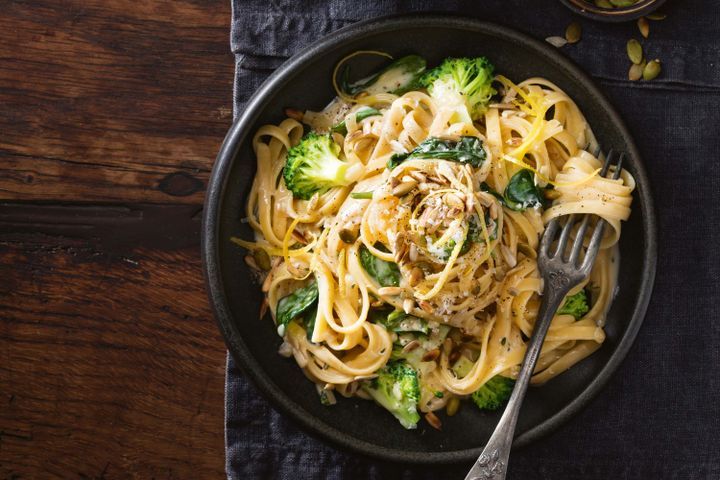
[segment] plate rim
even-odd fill
[[[482,32],[537,50],[577,82],[587,88],[589,96],[599,103],[618,127],[632,157],[642,216],[643,231],[647,244],[643,255],[641,285],[628,326],[608,360],[592,381],[588,383],[579,395],[558,412],[515,438],[513,448],[525,446],[553,432],[584,408],[604,387],[627,355],[643,322],[653,290],[657,259],[657,230],[655,210],[648,177],[638,149],[623,120],[592,79],[571,60],[537,39],[506,26],[453,14],[420,13],[387,16],[361,21],[339,29],[305,47],[282,64],[260,85],[228,131],[217,156],[208,184],[203,211],[201,234],[201,256],[206,287],[216,323],[233,358],[273,406],[297,423],[305,430],[345,450],[387,461],[420,464],[443,464],[472,461],[481,453],[482,447],[449,451],[423,452],[388,449],[354,437],[318,419],[297,404],[268,378],[257,373],[263,367],[251,354],[233,322],[220,274],[219,259],[219,214],[221,210],[223,192],[236,156],[272,91],[285,85],[303,63],[325,51],[339,47],[346,42],[389,30],[423,27],[440,27]]]

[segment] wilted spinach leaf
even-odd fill
[[[314,281],[307,285],[296,290],[291,294],[279,300],[276,311],[277,321],[279,325],[286,325],[292,320],[309,311],[312,307],[317,305],[318,293],[317,283]],[[314,315],[311,320],[314,322]]]
[[[311,341],[313,333],[318,310],[318,306],[316,302],[309,309],[305,311],[300,320],[305,324],[306,328],[306,333],[307,339]]]
[[[355,116],[356,122],[359,122],[369,117],[381,115],[381,112],[373,108],[367,108],[357,112]],[[340,133],[343,135],[347,135],[347,127],[345,121],[343,121],[333,126],[331,130],[334,132]]]
[[[393,262],[388,262],[376,257],[363,245],[360,248],[360,258],[362,266],[371,277],[377,281],[380,286],[399,286],[400,278],[401,277],[399,268],[397,264]]]
[[[545,205],[545,200],[541,189],[534,183],[534,173],[528,169],[523,169],[513,175],[506,188],[504,196],[506,205],[510,208],[517,211],[522,211],[527,208],[542,207]]]
[[[534,179],[534,173],[528,169],[524,169],[514,174],[507,186],[503,195],[492,189],[488,184],[484,182],[480,185],[480,189],[491,194],[500,200],[503,205],[515,211],[523,211],[527,208],[536,207],[546,207],[546,201],[542,189],[535,184]]]
[[[355,95],[359,93],[370,89],[377,84],[380,91],[387,91],[393,94],[401,95],[413,88],[417,88],[419,79],[426,68],[426,63],[425,59],[417,55],[409,55],[395,60],[384,68],[365,80],[350,83],[349,78],[350,69],[347,66],[343,71],[339,79],[339,84],[341,91],[349,95]]]
[[[446,140],[435,137],[428,138],[409,153],[399,153],[393,154],[387,164],[387,167],[391,170],[406,160],[414,158],[435,159],[445,160],[469,164],[477,169],[486,160],[486,153],[481,139],[471,136],[462,136],[459,141]]]

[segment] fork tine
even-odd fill
[[[583,270],[589,270],[592,266],[597,255],[601,243],[605,225],[605,219],[599,218],[587,248],[585,257],[580,268]],[[587,215],[578,231],[570,256],[570,261],[574,263],[577,261],[583,243],[585,230],[589,221]],[[607,174],[610,166],[615,160],[616,155],[613,149],[610,149],[600,174],[604,178]],[[626,154],[620,153],[611,178],[615,180],[620,177],[622,170],[622,164]]]
[[[613,174],[612,179],[615,180],[619,178],[621,174],[622,170],[622,166],[625,156],[623,152],[620,156],[616,166],[615,165],[615,170]]]
[[[585,233],[590,219],[590,214],[585,214],[583,219],[577,231],[575,240],[574,241],[568,261],[573,264],[576,265],[584,242]]]
[[[600,172],[600,177],[605,177],[609,168],[610,164],[612,163],[615,156],[615,151],[611,148],[608,152],[605,158],[605,161],[602,168]]]
[[[557,247],[553,256],[557,256],[560,255],[563,259],[565,251],[574,223],[575,218],[575,214],[569,215],[565,224],[562,230],[559,238]]]
[[[571,251],[568,261],[572,263],[576,263],[583,245],[584,238],[589,222],[589,215],[585,214],[583,219],[578,229]],[[601,170],[600,175],[604,177],[608,173],[610,166],[613,162],[616,155],[612,148],[608,153],[608,154]],[[621,153],[611,179],[618,179],[622,170],[622,165],[625,154]]]
[[[602,240],[605,225],[606,221],[600,218],[596,225],[586,251],[585,257],[581,266],[580,269],[585,272],[589,272],[599,251],[600,244]]]
[[[540,245],[539,249],[539,253],[543,254],[549,257],[549,250],[555,236],[556,232],[558,228],[558,218],[553,218],[548,224],[542,236]]]

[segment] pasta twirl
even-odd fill
[[[609,222],[598,259],[588,281],[573,290],[552,323],[532,382],[538,384],[555,377],[598,349],[605,338],[603,327],[616,283],[621,222],[629,217],[634,180],[625,170],[617,181],[598,176],[601,160],[594,156],[598,145],[591,129],[575,103],[560,88],[543,78],[531,78],[516,84],[502,76],[488,76],[486,98],[469,108],[466,103],[471,96],[455,84],[441,85],[437,71],[429,81],[425,76],[401,93],[376,85],[372,94],[339,95],[324,112],[306,112],[302,119],[340,163],[322,173],[326,182],[334,178],[337,183],[300,197],[294,189],[300,181],[287,170],[288,156],[308,154],[302,122],[292,118],[260,128],[252,141],[258,167],[247,205],[247,221],[255,232],[254,241],[236,240],[248,250],[263,249],[273,260],[262,284],[284,345],[319,391],[374,399],[394,413],[408,429],[415,425],[377,395],[383,387],[383,375],[401,361],[417,382],[417,394],[410,399],[418,411],[429,412],[444,408],[454,397],[473,397],[494,378],[513,379],[519,367],[537,315],[543,285],[537,269],[536,252],[544,227],[552,218],[572,213],[593,213]],[[404,399],[399,380],[388,387],[397,400]],[[302,300],[292,296],[304,286]]]

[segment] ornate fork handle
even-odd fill
[[[482,453],[469,472],[464,480],[505,480],[508,461],[516,424],[526,391],[538,360],[545,337],[555,313],[566,295],[572,287],[580,283],[581,279],[576,280],[561,272],[552,272],[556,275],[548,276],[549,281],[545,284],[542,304],[532,337],[528,345],[526,355],[507,406],[496,428]]]

